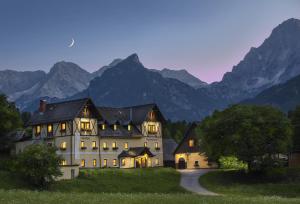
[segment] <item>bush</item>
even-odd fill
[[[61,157],[56,154],[56,148],[45,145],[38,144],[34,144],[29,146],[21,153],[17,156],[14,168],[15,172],[19,174],[28,182],[36,187],[43,188],[47,188],[50,183],[54,181],[56,177],[62,175],[61,171],[59,166],[61,161]]]
[[[279,167],[275,168],[269,168],[264,170],[264,174],[267,180],[275,182],[284,180],[287,181],[293,182],[298,181],[300,181],[300,168],[290,168],[282,167]]]
[[[246,171],[247,167],[247,164],[243,162],[238,160],[236,157],[232,156],[228,156],[226,157],[222,156],[222,158],[221,156],[219,160],[220,166],[221,168],[226,169],[239,169],[237,170],[245,169]]]

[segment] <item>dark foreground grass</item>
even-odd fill
[[[300,181],[294,181],[290,182],[286,181],[274,182],[267,181],[262,177],[257,176],[253,175],[248,175],[244,173],[235,170],[225,171],[220,170],[218,171],[210,172],[200,177],[199,181],[203,186],[212,191],[218,193],[235,196],[272,196],[291,197],[300,198]]]
[[[80,175],[77,179],[71,180],[60,181],[53,185],[50,190],[52,191],[67,192],[89,192],[98,193],[102,192],[109,193],[130,193],[134,192],[151,193],[179,193],[185,192],[182,187],[179,186],[180,180],[180,174],[173,169],[169,168],[150,168],[148,169],[105,169],[87,170],[81,171]]]
[[[122,193],[71,193],[49,192],[24,191],[18,190],[10,190],[8,191],[0,190],[0,203],[3,204],[58,204],[56,203],[81,204],[142,204],[182,204],[219,204],[221,203],[234,204],[293,204],[300,203],[300,199],[294,198],[268,197],[252,197],[226,196],[199,196],[192,194],[173,194],[139,193],[128,194]]]

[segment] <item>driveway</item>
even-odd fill
[[[181,178],[180,185],[187,190],[195,193],[201,195],[219,195],[215,193],[210,191],[209,191],[203,187],[199,184],[199,177],[208,172],[214,170],[208,169],[186,169],[184,170],[178,170],[181,174]]]

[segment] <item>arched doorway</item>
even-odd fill
[[[179,158],[178,165],[178,169],[186,169],[186,163],[184,158]]]

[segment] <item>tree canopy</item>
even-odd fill
[[[240,105],[234,105],[223,111],[215,111],[212,116],[205,118],[201,124],[201,146],[207,155],[209,157],[217,161],[221,156],[235,156],[240,160],[247,163],[250,170],[253,169],[254,164],[259,164],[260,168],[268,161],[274,159],[273,155],[280,153],[287,153],[291,145],[292,135],[292,130],[290,121],[282,112],[270,106]]]
[[[293,150],[300,150],[300,106],[297,106],[295,110],[290,112],[289,115],[293,128],[293,133],[294,131],[293,138]]]

